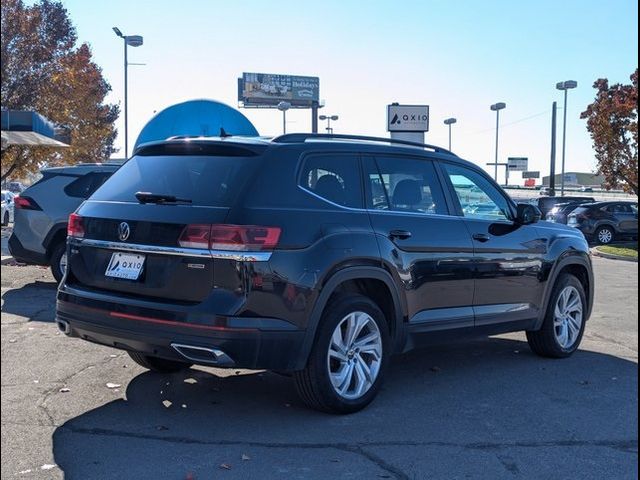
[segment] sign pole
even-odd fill
[[[317,134],[318,132],[318,107],[319,105],[317,101],[313,101],[311,105],[311,117],[312,133]]]
[[[550,165],[550,173],[549,186],[550,196],[555,196],[555,178],[556,156],[556,128],[557,106],[557,102],[554,101],[552,105],[552,114],[551,137],[551,142]]]

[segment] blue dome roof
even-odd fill
[[[172,136],[182,135],[197,136],[219,136],[223,127],[225,134],[248,136],[258,136],[257,130],[247,118],[236,109],[220,102],[203,99],[188,101],[171,106],[158,113],[147,123],[138,136],[134,148],[144,143],[163,140]]]

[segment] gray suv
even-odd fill
[[[67,225],[69,215],[119,168],[120,164],[103,164],[80,164],[72,166],[48,168],[41,171],[42,178],[14,198],[14,225],[13,232],[9,240],[9,249],[13,257],[20,262],[39,265],[50,265],[53,275],[58,282],[62,279],[66,266],[66,247]]]

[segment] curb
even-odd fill
[[[598,251],[597,247],[593,247],[592,249],[591,247],[591,253],[595,256],[608,259],[625,261],[630,262],[638,263],[638,259],[636,258],[629,257],[610,254]]]
[[[2,265],[7,265],[13,262],[14,260],[15,259],[11,256],[2,256],[0,263]]]

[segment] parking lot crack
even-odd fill
[[[47,405],[48,400],[55,394],[59,393],[60,385],[66,385],[76,377],[90,369],[98,367],[106,364],[113,360],[118,359],[122,354],[113,357],[109,356],[102,361],[87,365],[81,369],[66,376],[59,380],[55,381],[55,385],[44,392],[36,404],[37,408],[46,416],[50,424],[55,425],[56,423],[54,418]]]
[[[325,448],[332,448],[369,455],[373,458],[378,458],[362,449],[364,448],[379,447],[454,447],[473,450],[495,450],[511,448],[585,447],[598,447],[609,448],[630,453],[637,453],[638,443],[637,439],[623,440],[564,440],[534,441],[530,442],[522,441],[493,443],[487,442],[463,443],[436,441],[421,442],[405,441],[394,441],[343,443],[301,443],[245,441],[239,440],[207,440],[185,437],[160,435],[96,428],[77,427],[70,425],[62,425],[61,429],[77,434],[122,437],[161,441],[172,443],[229,446],[250,446],[270,448],[298,448],[302,449]]]

